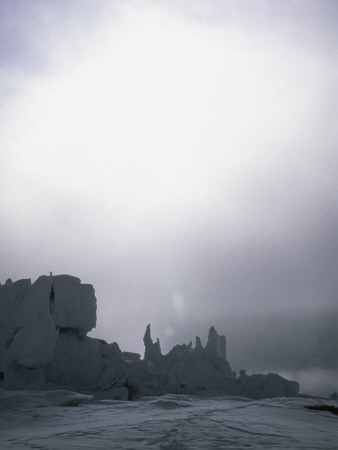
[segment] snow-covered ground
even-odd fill
[[[307,410],[304,406],[323,403],[338,406],[337,401],[322,399],[284,398],[255,401],[242,398],[200,398],[182,395],[171,395],[145,398],[132,402],[98,400],[65,391],[34,392],[26,391],[10,391],[0,390],[0,449],[164,449],[168,450],[195,449],[242,449],[246,448],[313,449],[338,449],[338,417],[328,412]]]

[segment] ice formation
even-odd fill
[[[202,345],[201,340],[197,335],[195,347],[191,343],[174,346],[168,354],[162,355],[159,339],[153,342],[150,325],[147,326],[144,338],[145,352],[143,361],[137,353],[121,352],[117,343],[109,344],[102,340],[88,337],[87,333],[96,326],[96,299],[94,289],[91,285],[81,283],[80,279],[66,275],[41,276],[32,284],[30,280],[7,281],[4,286],[0,285],[0,377],[5,388],[9,389],[66,387],[108,398],[129,399],[144,395],[159,395],[171,393],[217,395],[221,394],[238,395],[255,399],[278,396],[296,396],[299,389],[298,383],[287,380],[276,374],[263,375],[259,374],[248,376],[242,370],[238,378],[226,358],[226,336],[219,336],[214,327],[210,328],[206,347]]]

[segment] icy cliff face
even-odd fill
[[[95,386],[98,378],[100,376],[102,364],[100,350],[100,345],[98,341],[88,337],[79,338],[73,330],[69,329],[59,333],[54,352],[54,356],[48,365],[47,372],[47,379],[57,384],[73,386]]]
[[[85,336],[91,330],[96,327],[96,299],[93,286],[88,284],[82,284],[80,279],[67,275],[53,276],[54,306],[52,313],[52,318],[56,326],[63,329],[70,328],[76,331],[79,336]],[[40,277],[37,282],[46,277]]]
[[[154,344],[152,339],[151,334],[150,324],[148,324],[143,340],[144,341],[145,349],[144,359],[149,360],[155,362],[160,361],[162,356],[161,351],[159,339],[158,339]]]
[[[17,372],[24,373],[26,369],[36,369],[47,365],[57,356],[56,349],[60,347],[61,338],[60,333],[64,329],[72,329],[77,335],[82,337],[96,325],[96,300],[93,287],[89,285],[82,285],[80,279],[66,275],[60,275],[55,277],[47,276],[41,276],[32,285],[31,280],[20,280],[14,283],[8,280],[4,286],[0,286],[0,372],[13,374],[9,377],[13,380],[15,368]]]
[[[129,372],[129,378],[137,387],[140,394],[145,395],[158,395],[170,393],[195,395],[234,395],[257,399],[273,397],[288,397],[297,395],[299,388],[298,383],[287,380],[276,374],[258,374],[247,376],[243,370],[237,378],[236,373],[232,370],[229,363],[226,359],[226,341],[225,336],[220,336],[214,327],[210,327],[207,344],[204,348],[200,338],[196,336],[196,344],[193,349],[192,341],[188,344],[177,345],[166,355],[161,354],[159,339],[154,344],[151,334],[150,324],[148,325],[144,336],[145,350],[145,359],[141,364],[132,366]]]
[[[128,399],[128,389],[124,386],[127,382],[127,363],[124,359],[139,361],[139,355],[130,353],[124,358],[117,343],[108,344],[104,341],[85,336],[96,324],[96,301],[94,289],[91,285],[81,283],[80,279],[66,275],[57,276],[40,276],[33,285],[30,280],[21,280],[14,283],[9,279],[4,286],[0,286],[0,374],[4,381],[4,386],[9,389],[40,388],[49,384],[74,387],[78,389],[110,390],[109,398]]]
[[[92,338],[85,335],[96,325],[96,300],[93,286],[81,283],[79,278],[66,275],[42,276],[33,284],[28,280],[21,280],[14,283],[9,279],[4,286],[0,286],[0,381],[7,389],[40,388],[51,384],[70,387],[81,390],[92,390],[110,398],[130,399],[138,396],[149,395],[175,394],[238,395],[253,398],[262,398],[276,396],[292,396],[298,393],[298,383],[288,381],[275,374],[246,376],[243,370],[238,378],[226,358],[226,337],[219,335],[214,327],[210,327],[207,344],[204,348],[200,338],[196,336],[196,345],[188,344],[177,345],[166,355],[162,355],[159,339],[153,342],[150,325],[147,326],[144,338],[145,352],[143,361],[138,354],[122,352],[117,343],[109,344],[102,340]]]
[[[287,380],[277,374],[271,373],[266,375],[260,374],[255,374],[250,376],[243,374],[241,374],[238,380],[239,388],[239,392],[241,396],[254,399],[260,399],[274,397],[292,397],[297,395],[299,391],[299,384],[296,382]]]
[[[225,394],[234,394],[238,393],[237,385],[235,379],[236,375],[225,358],[226,352],[225,336],[219,336],[214,327],[210,327],[207,345],[203,348],[200,338],[196,336],[196,344],[194,349],[192,343],[177,345],[166,355],[161,354],[159,339],[154,344],[151,335],[150,325],[148,325],[144,336],[145,352],[143,371],[138,370],[137,366],[132,368],[139,371],[132,378],[135,383],[138,381],[140,391],[144,394],[184,393],[191,394],[201,393],[212,394],[220,393]]]

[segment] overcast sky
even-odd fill
[[[187,0],[179,1],[1,0],[1,32],[0,283],[7,279],[36,278],[43,274],[72,274],[95,286],[98,303],[98,321],[94,336],[118,342],[123,350],[143,351],[142,337],[148,322],[152,324],[153,337],[159,337],[164,351],[199,334],[205,344],[209,326],[215,323],[220,334],[227,334],[229,352],[237,364],[243,363],[235,351],[253,359],[252,348],[274,342],[281,347],[281,357],[286,363],[293,336],[301,340],[300,354],[309,342],[329,365],[335,364],[327,347],[337,325],[338,295],[338,163],[337,140],[338,107],[337,94],[338,3],[334,0],[218,1]],[[306,361],[309,366],[315,357],[310,350]]]

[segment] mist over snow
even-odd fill
[[[68,273],[94,285],[98,302],[98,323],[91,335],[117,342],[123,350],[143,352],[142,338],[147,324],[152,323],[152,336],[160,338],[163,352],[198,335],[205,341],[210,324],[227,336],[229,361],[235,369],[273,370],[300,371],[332,378],[338,371],[338,275],[338,220],[337,85],[338,5],[334,0],[266,1],[170,1],[80,1],[1,0],[1,37],[0,246],[0,282],[30,277],[34,281],[39,275]]]

